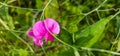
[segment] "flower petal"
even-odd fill
[[[44,26],[44,22],[42,21],[38,21],[38,23],[37,21],[33,27],[33,34],[36,36],[44,36],[47,31],[46,30]]]
[[[46,42],[49,41],[54,41],[54,37],[50,34],[48,32],[45,36]]]
[[[43,41],[42,40],[34,39],[34,43],[39,46],[42,46],[43,45]]]
[[[60,30],[60,27],[58,23],[54,20],[50,18],[47,18],[45,21],[46,24],[48,28],[51,32],[55,34],[59,34]]]
[[[27,33],[28,36],[33,37],[34,37],[33,30],[31,28]]]
[[[39,46],[42,46],[43,44],[42,38],[43,39],[45,36],[46,42],[49,41],[54,41],[54,37],[46,30],[45,23],[51,33],[56,34],[58,34],[60,31],[60,27],[58,23],[54,20],[50,18],[47,18],[47,19],[43,21],[39,21],[34,24],[33,28],[29,30],[27,34],[29,35],[27,36],[32,36],[35,44]]]

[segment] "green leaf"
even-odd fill
[[[28,56],[28,52],[26,50],[22,49],[20,49],[19,52],[19,56]]]
[[[88,47],[90,47],[98,41],[101,40],[102,37],[100,36],[105,32],[103,32],[107,23],[110,21],[112,16],[108,16],[110,17],[104,18],[102,19],[90,26],[89,26],[80,32],[81,33],[76,34],[75,38],[76,40],[76,45]]]
[[[77,32],[78,30],[78,26],[77,26],[79,22],[83,19],[83,16],[81,15],[78,17],[74,18],[70,20],[69,21],[68,26],[66,27],[68,32],[73,33]]]
[[[12,17],[8,14],[8,7],[3,5],[0,10],[1,13],[0,14],[5,22],[7,23],[10,29],[14,29],[15,28],[14,25]]]
[[[70,25],[72,26],[68,26],[67,29],[70,33],[74,33],[78,31],[78,29],[77,25]]]
[[[104,39],[92,47],[96,48],[94,47],[96,47],[100,49],[108,49],[111,45],[109,44],[111,44],[108,39],[107,41],[106,39],[104,40]]]
[[[6,35],[6,38],[10,40],[17,40],[17,39],[11,32],[7,31],[5,31]]]
[[[120,18],[118,15],[116,18],[117,22],[116,25],[117,25],[116,29],[117,28],[116,32],[117,30],[117,36],[116,39],[117,37],[118,39],[117,47],[117,51],[120,51],[120,38],[119,38],[118,37],[120,37]]]
[[[117,31],[116,29],[117,33],[118,33],[120,29],[120,17],[118,16],[116,17],[117,23],[116,21]]]
[[[26,14],[28,11],[29,10],[21,9],[16,9],[16,12],[19,14]]]
[[[67,56],[65,55],[70,56],[76,56],[74,54],[74,50],[70,49],[66,50],[63,52],[61,52],[57,55],[60,56]]]
[[[41,9],[42,7],[42,0],[36,0],[36,8]]]
[[[73,43],[71,34],[67,31],[63,29],[61,29],[60,35],[60,39],[65,42],[72,45],[72,43]]]
[[[65,6],[66,10],[67,10],[74,14],[81,14],[82,12],[81,8],[79,7],[81,6],[73,6],[72,4],[68,3],[66,3]]]
[[[52,0],[51,2],[45,10],[45,17],[48,18],[52,18],[57,19],[59,16],[59,12],[58,8],[59,8],[57,1],[58,0]]]
[[[14,23],[13,22],[13,18],[11,16],[7,16],[9,17],[9,24],[8,24],[10,29],[15,29]]]

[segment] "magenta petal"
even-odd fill
[[[34,37],[33,30],[31,28],[27,33],[28,36],[33,37]]]
[[[50,18],[47,18],[45,21],[46,24],[48,28],[51,32],[55,34],[59,34],[60,30],[60,27],[58,23],[54,20]]]
[[[45,36],[46,43],[48,41],[54,41],[54,36],[53,36],[47,31],[46,26],[50,32],[54,34],[59,34],[60,30],[60,27],[58,23],[54,20],[50,18],[48,18],[43,21],[39,21],[34,24],[33,28],[28,31],[27,35],[33,37],[34,43],[39,46],[42,46],[43,45],[43,41],[42,41]],[[46,25],[45,26],[45,24],[46,24]]]
[[[34,39],[34,43],[39,46],[42,46],[43,45],[43,41],[42,40]]]
[[[44,22],[42,21],[38,21],[33,27],[33,34],[36,36],[44,36],[47,31],[46,30],[44,26]]]
[[[54,41],[54,37],[50,34],[48,33],[45,35],[46,39],[45,37],[47,43],[48,40],[49,41]]]
[[[43,36],[36,36],[33,38],[40,40],[41,40],[45,37]]]

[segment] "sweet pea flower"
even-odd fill
[[[47,18],[48,19],[42,20],[42,21],[39,21],[34,24],[34,26],[30,29],[27,34],[29,37],[32,37],[34,42],[36,45],[41,46],[43,45],[43,40],[45,38],[45,40],[46,42],[51,41],[51,42],[54,41],[54,38],[53,35],[51,35],[51,33],[53,34],[59,34],[60,31],[60,27],[59,24],[56,21],[50,18]],[[50,33],[50,32],[52,32]]]

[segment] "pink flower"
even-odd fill
[[[54,37],[48,32],[48,30],[53,34],[59,34],[60,31],[60,27],[59,24],[54,20],[50,18],[48,18],[42,21],[39,21],[34,24],[33,28],[28,31],[28,36],[32,37],[33,38],[34,42],[36,45],[41,46],[43,45],[43,38],[45,37],[45,40],[47,42],[47,41],[54,41]],[[47,30],[47,29],[49,29]]]

